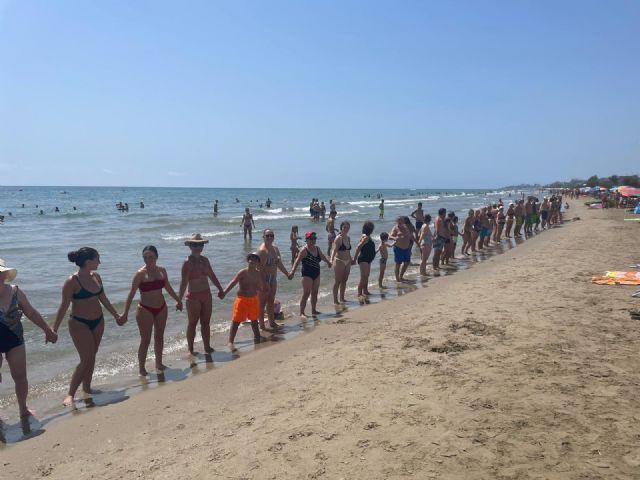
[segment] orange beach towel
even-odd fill
[[[640,285],[640,272],[623,272],[612,271],[608,272],[607,271],[605,276],[592,276],[592,284],[607,285]]]

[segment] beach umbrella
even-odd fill
[[[618,190],[622,196],[629,197],[640,197],[640,188],[627,186],[620,186]]]
[[[609,191],[612,192],[617,192],[619,188],[618,186],[614,186],[610,188]]]

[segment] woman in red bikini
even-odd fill
[[[201,254],[204,247],[207,242],[199,233],[192,235],[191,239],[184,243],[191,248],[191,255],[185,259],[182,268],[182,275],[178,298],[182,299],[188,285],[188,291],[186,295],[186,304],[188,316],[187,339],[189,352],[194,355],[194,341],[197,324],[200,323],[205,354],[214,352],[210,345],[210,322],[212,311],[212,298],[209,283],[209,279],[219,289],[218,298],[224,298],[223,288],[215,274],[208,259]]]
[[[162,289],[166,289],[169,294],[176,302],[176,310],[182,310],[182,303],[169,282],[166,269],[157,265],[158,252],[155,246],[149,245],[143,248],[143,257],[145,265],[136,272],[133,279],[131,289],[125,303],[125,309],[122,317],[126,321],[132,302],[137,290],[140,289],[140,300],[136,313],[136,318],[141,338],[138,351],[139,369],[140,376],[146,376],[148,373],[145,367],[149,344],[153,332],[156,370],[161,371],[167,369],[162,362],[164,339],[164,332],[168,315],[168,311]]]

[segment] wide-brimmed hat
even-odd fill
[[[198,243],[205,244],[209,242],[208,240],[204,239],[200,233],[194,233],[191,238],[191,239],[184,242],[185,245],[188,246],[193,243]]]
[[[9,267],[7,267],[5,261],[2,259],[0,259],[0,273],[4,272],[8,272],[6,277],[5,278],[5,282],[11,282],[16,277],[17,273],[17,269]]]

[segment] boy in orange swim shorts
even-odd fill
[[[264,289],[263,281],[258,268],[260,264],[260,257],[254,253],[249,253],[247,257],[248,266],[238,272],[232,280],[223,291],[224,296],[235,287],[236,284],[239,284],[238,294],[235,302],[229,337],[229,341],[228,346],[233,353],[237,351],[234,342],[240,323],[250,320],[255,342],[258,343],[262,340],[258,326],[259,302],[258,291]]]

